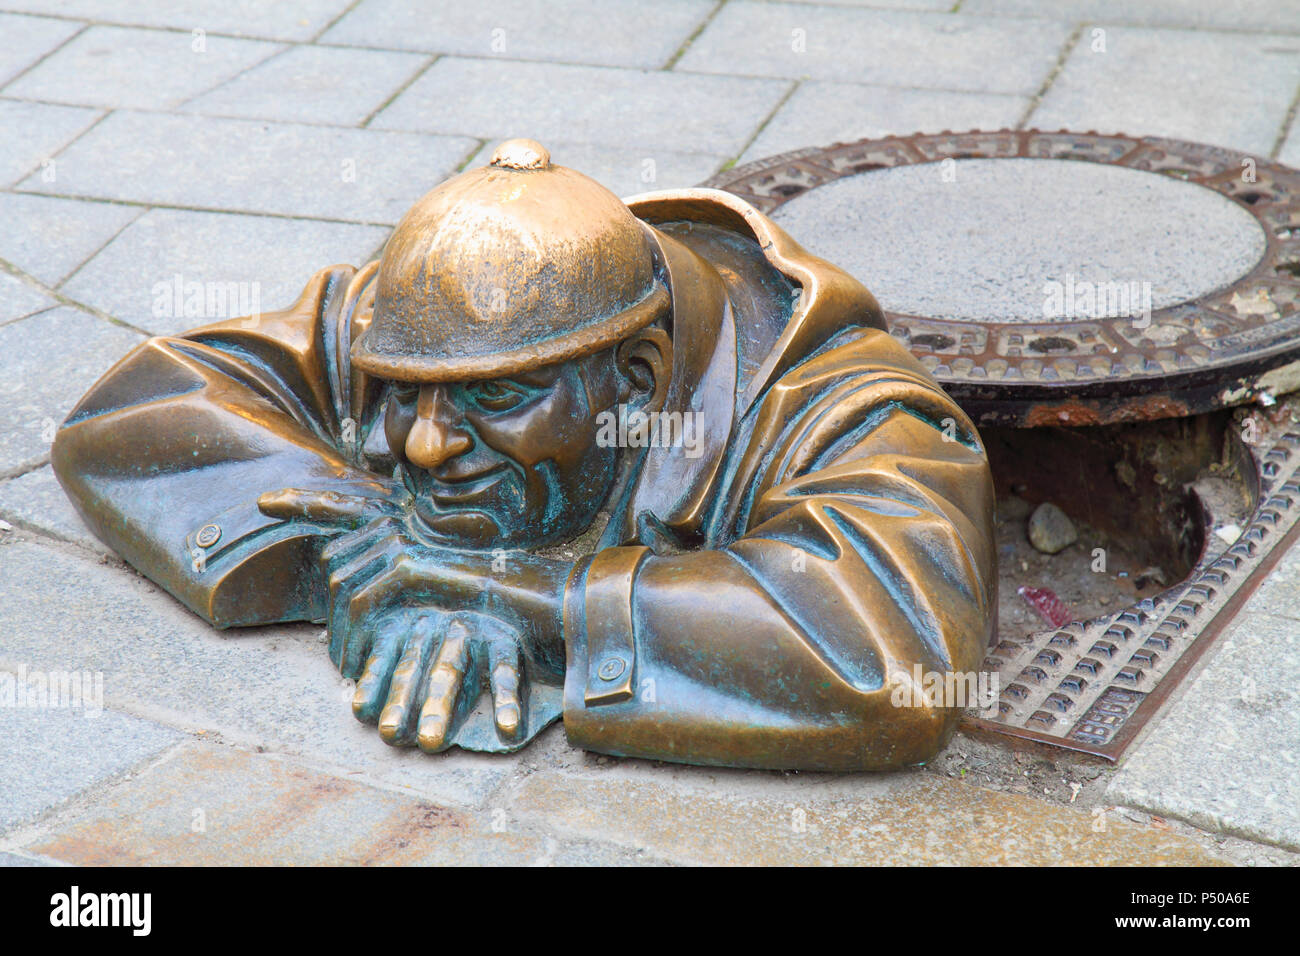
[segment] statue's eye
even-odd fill
[[[466,394],[475,405],[489,412],[502,412],[515,408],[528,398],[528,391],[523,387],[505,380],[494,380],[473,383],[465,387]]]

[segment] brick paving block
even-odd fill
[[[1044,129],[1066,128],[1182,138],[1265,155],[1271,150],[1300,79],[1300,38],[1247,34],[1111,27],[1099,39],[1086,31],[1028,123]],[[1093,52],[1096,40],[1104,38],[1105,52]]]
[[[93,26],[4,89],[6,96],[60,103],[117,108],[170,108],[224,81],[282,49],[278,44],[216,36],[197,38],[186,32],[104,26]]]
[[[175,334],[215,321],[291,306],[315,271],[338,262],[361,267],[388,236],[385,227],[234,214],[154,209],[135,221],[65,283],[62,291],[70,297],[155,334]],[[203,296],[192,295],[201,286]]]
[[[583,144],[547,141],[546,145],[555,163],[569,167],[591,177],[621,197],[654,190],[694,187],[717,171],[728,157],[719,154],[711,155],[650,149],[624,149]],[[498,141],[490,139],[466,166],[470,168],[488,163]]]
[[[272,58],[184,105],[186,110],[210,115],[257,118],[338,125],[358,125],[387,101],[391,95],[431,61],[429,57],[411,53],[312,46],[298,46]]]
[[[16,477],[0,482],[0,516],[74,543],[100,554],[112,553],[84,524],[60,486],[49,464]]]
[[[321,626],[306,624],[217,631],[138,574],[59,546],[17,541],[0,547],[0,594],[22,595],[22,599],[0,601],[0,666],[23,660],[32,668],[77,668],[104,672],[106,704],[179,729],[220,733],[225,741],[303,756],[313,764],[344,776],[364,778],[411,790],[414,795],[465,806],[481,806],[527,756],[476,754],[455,750],[431,757],[413,748],[392,748],[382,742],[375,727],[359,723],[350,712],[351,689],[330,663]]]
[[[1029,98],[1015,95],[901,89],[889,87],[810,81],[803,83],[766,126],[740,159],[740,163],[800,148],[891,135],[904,135],[917,132],[936,133],[946,130],[993,129],[1014,126],[1029,105]]]
[[[95,109],[13,101],[0,99],[0,130],[11,131],[22,130],[22,135],[0,135],[0,188],[8,186],[36,170],[34,179],[52,185],[57,180],[58,164],[44,165],[61,149],[87,129],[104,114]]]
[[[46,671],[5,653],[5,663],[0,666],[0,775],[0,832],[34,818],[87,788],[96,785],[166,749],[183,735],[170,728],[103,708],[101,676],[64,666]],[[70,699],[76,706],[48,706],[52,701],[64,705]]]
[[[55,286],[89,258],[124,227],[144,212],[143,208],[102,202],[90,202],[35,195],[0,193],[0,219],[6,223],[6,228],[0,232],[0,257],[50,286]]]
[[[481,0],[472,4],[413,5],[405,0],[363,0],[320,38],[322,42],[416,50],[472,56],[655,68],[668,61],[715,6],[713,0],[658,0],[654,4],[636,0],[605,0],[596,11],[587,0],[549,0],[544,4],[526,0]]]
[[[5,272],[0,272],[0,323],[8,322],[53,307],[57,301],[26,282]]]
[[[137,26],[168,27],[185,31],[202,30],[208,33],[302,41],[311,39],[344,11],[352,0],[275,0],[274,4],[259,0],[172,0],[166,3],[124,2],[120,0],[4,0],[5,9],[83,18],[101,22]]]
[[[479,144],[466,138],[119,110],[58,157],[58,182],[48,185],[36,174],[22,183],[22,190],[221,210],[374,223],[395,223],[414,201],[448,174]]]
[[[1170,26],[1263,31],[1273,29],[1294,33],[1300,32],[1300,15],[1293,0],[1144,0],[1140,4],[1113,0],[963,0],[961,12],[968,15],[1034,16],[1073,21],[1152,26]]]
[[[880,10],[738,0],[728,4],[691,45],[674,70],[818,79],[921,88],[1033,95],[1049,74],[1070,31],[1069,25],[1046,20],[977,18],[943,13]]]
[[[54,430],[85,391],[126,351],[141,340],[140,334],[69,307],[58,307],[0,327],[0,380],[5,398],[0,404],[0,473],[36,463],[48,454]]]
[[[1106,792],[1116,802],[1192,823],[1201,828],[1300,851],[1300,622],[1259,612],[1256,595],[1242,610],[1198,677],[1170,704],[1133,749]]]
[[[4,84],[36,62],[81,29],[85,25],[71,21],[40,17],[0,13],[0,85]]]
[[[513,788],[509,813],[573,836],[653,850],[669,861],[688,864],[729,865],[1118,865],[1213,865],[1223,861],[1196,841],[1169,831],[1135,825],[1084,807],[1064,807],[1019,795],[990,791],[945,778],[906,772],[833,778],[801,774],[794,778],[702,768],[622,767],[600,771],[543,769],[524,778]]]
[[[444,57],[437,62],[370,123],[373,128],[454,132],[489,139],[525,136],[543,141],[581,142],[599,146],[735,155],[789,89],[789,82],[779,80],[687,75],[665,72]]]

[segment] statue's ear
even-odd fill
[[[615,355],[617,367],[629,392],[624,401],[644,412],[656,412],[661,410],[665,402],[673,368],[673,348],[671,338],[663,329],[652,326],[633,334],[619,344]]]

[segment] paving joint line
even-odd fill
[[[370,129],[369,124],[382,112],[391,105],[400,95],[404,93],[429,71],[433,66],[443,58],[443,54],[433,54],[431,59],[422,66],[414,71],[410,77],[399,86],[358,124],[358,128],[365,129]]]
[[[726,4],[728,0],[719,0],[716,4],[670,56],[666,62],[660,67],[661,71],[671,71],[694,42],[713,21]]]
[[[1048,91],[1064,68],[1066,63],[1074,51],[1082,37],[1085,30],[1090,24],[1086,22],[1078,22],[1062,45],[1052,69],[1048,73],[1040,87],[1029,99],[1028,104],[1013,128],[1019,130],[1024,129],[1031,116],[1041,104]]]
[[[43,63],[89,29],[89,25],[83,22],[83,26],[71,34],[66,38],[26,67],[0,85],[0,92],[6,89]],[[14,15],[24,15],[22,14],[15,14],[9,11],[2,11]]]
[[[57,289],[51,287],[7,260],[0,258],[0,270],[33,287],[54,299],[61,305],[78,309],[86,313],[149,338],[153,334],[113,315],[71,297]],[[22,317],[22,321],[28,319],[31,315]]]
[[[714,174],[733,168],[740,158],[748,150],[800,87],[803,82],[800,78],[792,81],[791,85],[766,116],[752,134],[741,146],[738,152],[732,158],[727,160]]]
[[[1287,140],[1289,135],[1293,128],[1297,131],[1297,135],[1300,136],[1300,126],[1296,126],[1296,117],[1300,109],[1300,83],[1298,83],[1295,93],[1292,98],[1280,127],[1278,135],[1268,155],[1270,159],[1276,160]]]

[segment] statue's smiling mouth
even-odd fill
[[[505,463],[500,463],[466,477],[450,480],[438,478],[427,472],[418,472],[417,483],[422,486],[420,490],[439,506],[446,507],[464,506],[481,498],[506,476],[507,470]]]

